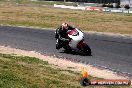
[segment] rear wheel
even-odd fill
[[[64,48],[66,52],[71,52],[73,50],[68,46],[70,45],[64,45],[63,48]]]

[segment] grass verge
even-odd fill
[[[23,56],[19,56],[8,54],[1,54],[0,52],[0,87],[3,88],[81,88],[80,84],[79,83],[79,82],[81,75],[82,74],[76,73],[70,70],[66,70],[54,68],[50,65],[49,65],[47,61],[43,61],[37,58],[33,57]],[[123,87],[117,86],[101,86],[101,88],[121,88]],[[101,79],[95,77],[89,76],[89,79]],[[88,88],[93,88],[93,86],[88,86]],[[94,88],[99,88],[98,86],[94,86]],[[131,88],[125,86],[122,88]]]
[[[88,31],[107,32],[117,33],[124,34],[132,34],[132,14],[106,13],[102,12],[88,11],[75,10],[61,9],[51,7],[41,6],[35,6],[31,3],[29,3],[32,6],[27,6],[26,4],[21,6],[22,5],[11,4],[15,2],[11,2],[6,3],[2,4],[0,4],[0,24],[4,25],[23,26],[32,26],[46,28],[57,28],[61,23],[66,22],[71,23],[69,24],[74,25],[82,30]],[[25,2],[27,0],[22,0],[23,2],[19,2],[19,0],[17,2],[25,4],[23,3],[28,3],[29,2]],[[36,3],[46,4],[46,2],[33,2]],[[54,1],[53,3],[55,3]]]
[[[69,71],[59,69],[55,69],[51,67],[50,66],[47,61],[43,61],[37,58],[25,56],[18,56],[6,54],[0,54],[0,87],[3,88],[61,88],[65,87],[70,88],[79,88],[80,86],[78,80],[79,74],[76,74]],[[65,74],[63,73],[64,71],[69,73]],[[68,74],[74,74],[72,75],[66,75]]]
[[[63,5],[71,6],[72,5],[76,5],[76,3],[74,2],[66,3],[68,2],[60,1],[52,1],[38,0],[34,1],[36,0],[32,1],[34,0],[15,0],[12,2],[16,4],[20,4],[33,5],[46,5],[53,6],[54,4]]]

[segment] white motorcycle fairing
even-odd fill
[[[91,55],[91,50],[89,46],[84,42],[84,35],[82,31],[76,28],[72,30],[70,30],[67,32],[67,36],[66,36],[69,40],[70,38],[70,41],[68,45],[66,44],[65,46],[64,43],[62,47],[66,50],[69,51],[74,51],[72,50],[77,51],[81,52],[79,51],[83,52],[84,55]],[[58,43],[58,39],[56,39],[57,45]]]
[[[79,49],[77,47],[78,43],[84,39],[84,34],[82,33],[83,32],[78,29],[76,27],[75,29],[70,31],[69,33],[68,31],[68,37],[72,39],[69,43],[69,45],[71,48],[71,49],[75,50]]]

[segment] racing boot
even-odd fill
[[[58,38],[56,44],[56,48],[58,51],[61,47],[62,49],[62,46],[59,41]]]

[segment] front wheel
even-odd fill
[[[84,44],[84,47],[83,51],[84,55],[88,55],[91,56],[91,51],[90,47],[86,44]]]

